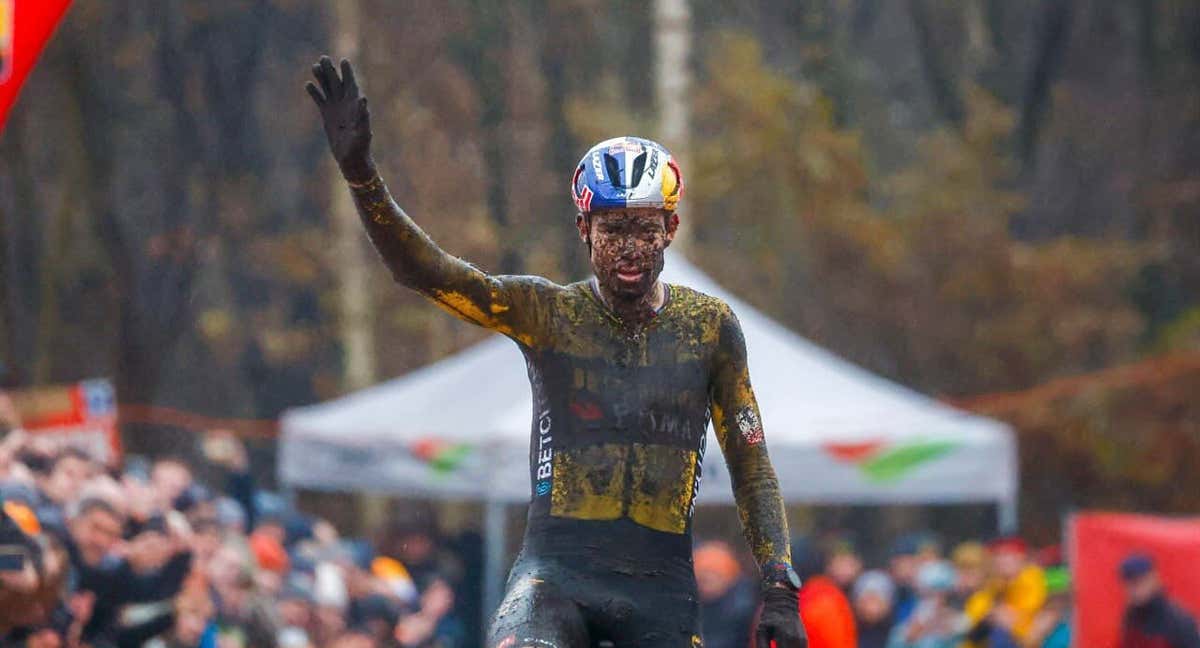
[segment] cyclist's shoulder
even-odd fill
[[[537,275],[493,275],[492,278],[509,293],[523,293],[527,295],[550,298],[560,295],[568,291],[569,286],[560,285],[545,277]]]
[[[680,284],[668,284],[672,300],[682,312],[691,317],[703,318],[705,320],[720,321],[733,317],[733,311],[723,299]]]

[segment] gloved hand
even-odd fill
[[[798,601],[798,593],[790,588],[778,586],[770,586],[765,589],[763,596],[763,605],[755,640],[755,648],[807,648],[808,643],[799,612]]]
[[[367,98],[361,95],[350,63],[346,60],[341,61],[341,78],[328,56],[322,56],[312,69],[313,73],[320,85],[320,89],[311,81],[306,84],[306,89],[319,108],[331,151],[344,177],[351,182],[361,183],[370,180],[375,174],[374,164],[370,154],[371,134]]]

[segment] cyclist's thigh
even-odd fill
[[[613,622],[606,623],[605,633],[616,648],[701,648],[698,604],[695,595],[686,591],[675,591],[673,587],[659,588],[648,591],[643,586],[612,598],[610,604],[629,603],[626,608],[608,616]]]
[[[585,622],[579,609],[572,600],[564,596],[552,585],[533,575],[520,575],[512,578],[505,596],[492,618],[491,628],[488,634],[487,648],[589,648],[589,638]]]

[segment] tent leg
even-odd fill
[[[1018,530],[1018,505],[1016,495],[998,502],[998,530],[1000,535],[1010,535],[1015,534]]]
[[[502,596],[505,578],[505,554],[507,530],[506,517],[507,508],[504,502],[496,501],[488,501],[485,505],[484,527],[485,551],[484,561],[485,567],[483,593],[483,627],[486,634],[494,610],[498,607]]]

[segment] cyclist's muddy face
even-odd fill
[[[663,268],[665,250],[673,239],[678,225],[678,217],[673,213],[651,208],[632,208],[593,211],[590,217],[591,261],[594,273],[608,296],[618,299],[634,301],[644,298],[655,284]],[[577,220],[580,236],[586,242],[590,239],[586,220],[582,216]]]

